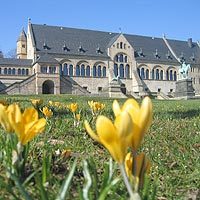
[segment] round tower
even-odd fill
[[[26,59],[27,57],[27,37],[25,32],[23,28],[22,30],[17,41],[17,58],[20,59]]]

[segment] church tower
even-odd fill
[[[20,59],[26,59],[27,57],[27,37],[25,32],[23,28],[23,30],[21,32],[19,37],[17,41],[17,58]]]

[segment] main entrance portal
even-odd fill
[[[47,80],[43,82],[42,87],[42,94],[54,94],[54,82],[50,80]]]

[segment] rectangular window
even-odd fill
[[[102,91],[102,87],[98,87],[98,92],[101,92]]]

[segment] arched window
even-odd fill
[[[118,62],[119,62],[119,58],[117,54],[115,57],[115,61]]]
[[[123,43],[121,41],[120,43],[120,49],[124,48],[123,47]]]
[[[156,80],[159,80],[159,69],[156,69]]]
[[[1,67],[0,69],[0,75],[2,72]]]
[[[160,80],[163,80],[163,70],[161,70],[160,73]]]
[[[12,75],[15,75],[15,68],[12,68]]]
[[[124,58],[124,62],[127,63],[128,62],[127,57],[126,55]]]
[[[8,74],[11,75],[11,68],[8,68]]]
[[[76,76],[80,76],[80,66],[78,65],[76,65]]]
[[[98,77],[101,77],[101,65],[99,65],[98,68],[98,73],[97,71]]]
[[[56,71],[56,66],[54,66],[53,68],[53,72],[55,75]]]
[[[124,49],[126,49],[126,44],[124,44]]]
[[[117,43],[117,48],[119,48],[119,43]]]
[[[26,75],[29,75],[29,71],[30,70],[26,69]]]
[[[69,76],[73,76],[73,65],[71,63],[69,66]]]
[[[137,72],[139,76],[140,77],[141,77],[140,70],[140,68],[137,68]]]
[[[7,74],[7,68],[4,68],[4,74]]]
[[[124,78],[124,65],[122,64],[120,64],[120,70],[119,68],[120,74],[120,78]]]
[[[90,68],[89,64],[86,68],[86,76],[89,77],[90,77]]]
[[[152,71],[152,79],[153,81],[155,76],[154,72],[154,68]]]
[[[93,77],[96,77],[96,66],[93,66]]]
[[[120,54],[119,57],[119,62],[123,62],[123,54]]]
[[[85,76],[85,65],[83,63],[81,66],[81,76]]]
[[[175,70],[174,73],[174,81],[177,81],[177,74]]]
[[[25,69],[23,67],[22,71],[22,75],[25,75]]]
[[[142,80],[145,79],[145,75],[144,68],[141,68],[141,78]]]
[[[47,66],[41,66],[41,73],[45,73],[46,75],[47,71]],[[19,73],[19,68],[18,70],[18,75]],[[20,68],[20,70],[21,70],[21,69]],[[21,72],[20,73],[21,75]]]
[[[130,78],[130,66],[127,64],[125,68],[125,74],[126,78]]]
[[[65,62],[63,69],[63,75],[67,76],[68,74],[68,66]]]
[[[174,71],[170,70],[170,81],[174,80],[173,79],[173,72]]]
[[[55,73],[55,67],[50,66],[49,69],[49,73],[51,74]]]
[[[114,64],[114,74],[116,78],[118,75],[118,65],[116,64]]]
[[[144,78],[149,79],[149,69],[146,69],[146,77]]]
[[[61,75],[63,75],[62,66],[61,64],[59,67],[60,76]]]
[[[103,77],[106,77],[106,67],[104,65],[103,70]]]
[[[21,69],[19,67],[18,71],[18,75],[21,75]]]
[[[166,74],[166,80],[169,80],[169,71],[167,69]]]

